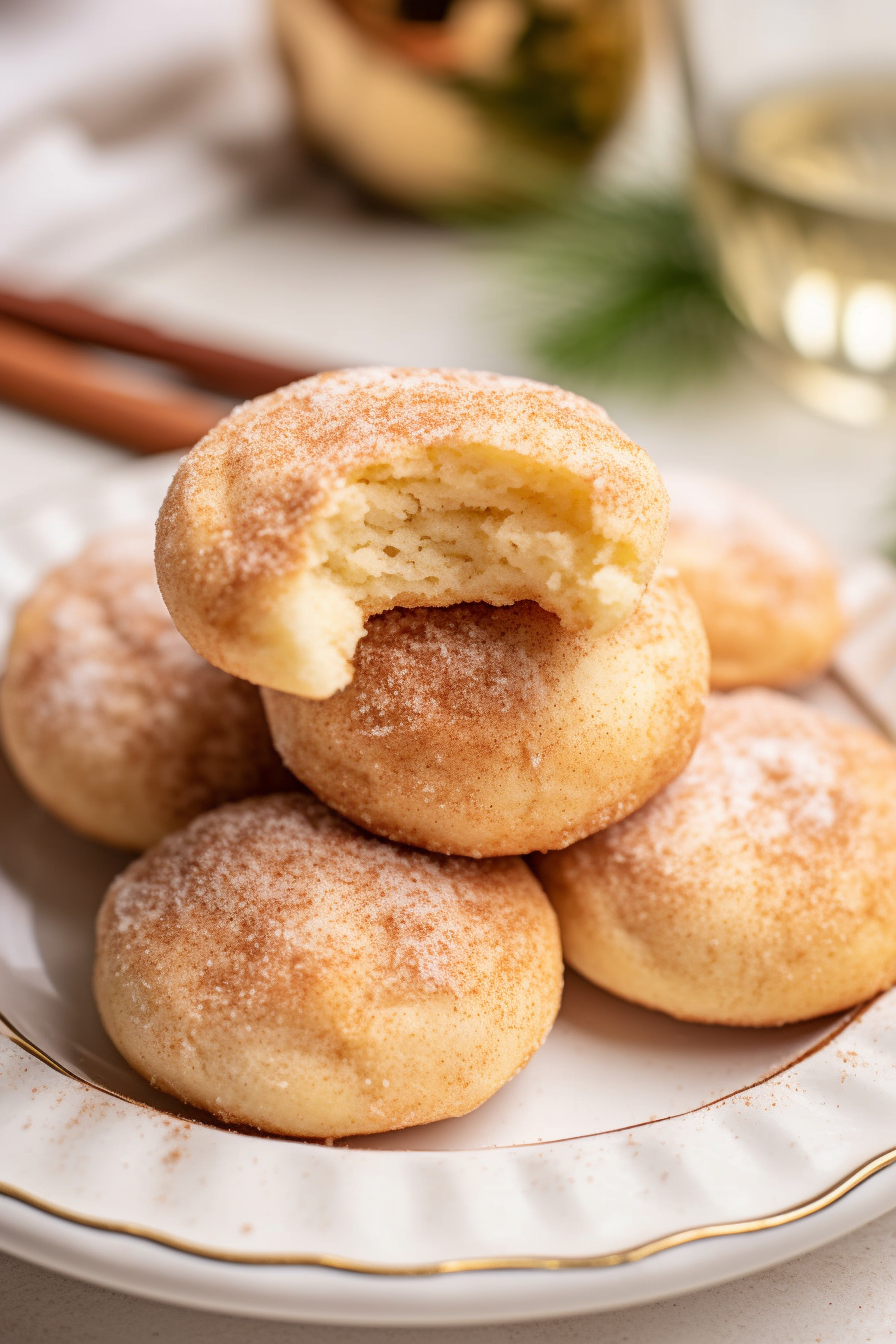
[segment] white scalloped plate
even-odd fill
[[[889,993],[861,1012],[776,1031],[737,1031],[681,1024],[623,1003],[570,976],[558,1025],[525,1071],[470,1117],[330,1147],[229,1130],[157,1093],[128,1067],[102,1033],[89,992],[93,916],[106,885],[128,858],[66,832],[26,797],[5,768],[0,769],[0,1009],[7,1033],[0,1041],[0,1247],[103,1284],[201,1307],[302,1320],[385,1324],[466,1323],[605,1309],[704,1286],[795,1256],[896,1205],[896,997]],[[89,535],[107,526],[154,516],[174,461],[157,459],[95,478],[86,486],[8,523],[0,531],[0,642],[16,603],[46,569],[77,551]],[[818,683],[811,697],[853,717],[859,713],[834,683]]]

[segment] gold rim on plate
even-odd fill
[[[619,1251],[581,1257],[497,1256],[449,1260],[414,1266],[391,1266],[326,1255],[254,1254],[226,1251],[160,1233],[136,1224],[95,1219],[32,1195],[0,1180],[0,1194],[56,1217],[89,1228],[145,1240],[198,1257],[229,1263],[264,1266],[322,1267],[360,1274],[388,1277],[419,1277],[498,1270],[535,1270],[602,1269],[637,1262],[669,1249],[703,1240],[767,1230],[789,1224],[823,1210],[896,1161],[896,1148],[892,1148],[868,1161],[814,1199],[771,1215],[737,1222],[713,1224],[683,1230]]]
[[[301,1255],[234,1252],[208,1246],[155,1231],[139,1224],[94,1218],[40,1198],[0,1180],[0,1194],[55,1217],[90,1229],[125,1235],[157,1244],[200,1258],[236,1264],[328,1268],[352,1273],[386,1277],[423,1277],[458,1273],[503,1270],[603,1269],[644,1260],[663,1251],[704,1240],[768,1230],[803,1219],[830,1206],[871,1177],[896,1162],[896,1146],[877,1155],[812,1199],[767,1216],[731,1222],[704,1225],[673,1232],[626,1249],[589,1256],[490,1256],[452,1259],[419,1265],[390,1266],[330,1255]],[[132,1100],[98,1084],[84,1080],[24,1037],[1,1013],[0,1028],[12,1043],[67,1078],[125,1101]],[[780,1072],[825,1047],[872,1004],[859,1005],[839,1027]],[[739,1090],[746,1091],[758,1083]]]

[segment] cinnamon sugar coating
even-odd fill
[[[673,499],[665,557],[679,572],[699,607],[712,653],[711,682],[717,690],[750,685],[787,686],[808,679],[826,667],[845,626],[838,599],[838,578],[834,561],[821,541],[762,497],[733,482],[686,472],[672,472],[665,475]]]
[[[289,777],[272,748],[257,689],[211,666],[192,651],[173,626],[154,579],[151,527],[128,527],[96,537],[77,558],[48,575],[18,613],[0,693],[0,726],[9,760],[26,788],[49,810],[79,832],[112,845],[141,850],[209,808],[232,799],[289,787]]]
[[[98,917],[94,988],[103,1023],[120,1050],[153,1084],[228,1121],[295,1136],[332,1137],[382,1131],[464,1114],[481,1103],[521,1068],[545,1038],[560,1005],[562,966],[556,918],[538,883],[520,859],[476,861],[432,855],[377,840],[337,816],[310,795],[301,792],[231,804],[204,815],[133,863],[111,886]]]
[[[505,605],[531,599],[559,616],[569,629],[611,630],[632,612],[658,561],[666,532],[668,501],[655,465],[597,407],[579,396],[529,380],[461,370],[354,369],[309,378],[249,403],[224,420],[187,455],[176,474],[159,517],[156,552],[159,583],[176,625],[195,649],[217,666],[262,685],[313,698],[325,698],[351,681],[353,656],[367,616],[396,607],[444,607],[466,600]]]
[[[608,825],[637,808],[683,769],[697,741],[708,687],[708,653],[697,611],[680,581],[666,571],[656,574],[635,613],[621,627],[601,637],[565,630],[558,619],[531,602],[503,608],[467,604],[440,610],[398,610],[373,618],[358,651],[353,684],[324,702],[266,691],[262,693],[274,740],[289,768],[330,805],[376,833],[433,850],[479,857],[559,848]]]
[[[615,826],[562,852],[536,860],[536,869],[559,914],[567,962],[606,990],[683,1019],[743,1026],[774,1026],[846,1009],[896,982],[896,750],[868,730],[835,721],[793,698],[773,691],[746,690],[710,697],[701,742],[684,772],[641,810]]]

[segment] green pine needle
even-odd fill
[[[553,375],[604,378],[662,392],[721,368],[734,346],[736,323],[724,301],[691,212],[682,202],[647,197],[598,196],[572,201],[525,231],[520,249],[524,279],[531,302],[532,349]]]

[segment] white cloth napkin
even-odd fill
[[[0,283],[39,291],[64,288],[98,267],[176,232],[240,208],[283,166],[282,149],[292,119],[283,77],[272,50],[265,0],[8,0],[0,4]]]

